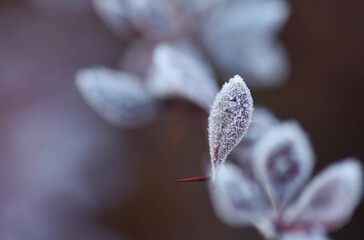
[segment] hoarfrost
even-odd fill
[[[224,84],[221,90],[217,95],[213,104],[208,121],[209,144],[210,148],[210,154],[212,166],[212,176],[215,178],[216,170],[226,159],[228,155],[237,144],[239,143],[246,133],[251,122],[253,109],[253,100],[249,89],[241,77],[237,75],[233,78],[231,78],[229,82]]]
[[[103,68],[95,68],[93,69],[80,70],[76,76],[76,83],[79,90],[84,98],[94,109],[101,116],[109,122],[118,126],[127,128],[139,126],[149,121],[155,116],[157,108],[157,104],[144,88],[139,78],[135,76],[125,73]]]
[[[362,196],[363,180],[362,166],[358,160],[351,158],[349,158],[338,163],[333,164],[312,180],[295,204],[288,208],[284,218],[286,222],[297,222],[306,224],[313,223],[328,230],[336,229],[344,225],[351,217]]]
[[[253,159],[252,164],[255,175],[264,187],[272,202],[275,207],[280,208],[288,202],[307,179],[310,175],[313,167],[314,157],[310,143],[306,135],[297,122],[286,122],[272,128],[257,142],[253,149],[252,157]]]
[[[265,218],[268,208],[268,204],[267,200],[256,183],[243,174],[238,167],[228,162],[223,165],[210,189],[210,193],[214,208],[217,214],[223,222],[231,226],[243,226],[250,225],[254,222],[258,222]]]

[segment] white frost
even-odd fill
[[[223,222],[231,226],[237,227],[242,226],[251,225],[262,220],[266,217],[268,206],[267,200],[256,183],[242,173],[239,167],[227,162],[221,169],[215,180],[210,188],[210,193],[213,205],[216,213]]]
[[[300,222],[313,223],[327,230],[332,230],[343,226],[351,217],[362,196],[363,186],[363,172],[362,167],[359,161],[353,158],[349,158],[338,163],[333,164],[326,169],[316,177],[312,181],[307,187],[295,204],[288,209],[284,217],[286,222]]]
[[[246,133],[252,120],[253,102],[250,91],[241,77],[237,75],[233,78],[231,78],[229,82],[224,84],[221,90],[217,95],[213,104],[208,121],[209,144],[210,148],[210,154],[212,166],[212,176],[215,177],[215,171],[226,159],[228,155],[237,144],[239,143]]]
[[[308,138],[297,122],[286,122],[271,128],[255,145],[253,149],[252,158],[253,171],[256,177],[262,184],[275,207],[281,207],[289,201],[310,175],[313,167],[314,159],[314,155]]]

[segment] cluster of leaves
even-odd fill
[[[210,186],[211,197],[216,211],[223,222],[236,226],[254,225],[266,238],[327,240],[326,232],[334,230],[344,225],[350,218],[361,197],[362,191],[362,167],[356,159],[349,158],[330,166],[306,185],[314,166],[314,154],[308,138],[296,121],[281,122],[266,109],[258,108],[253,112],[253,101],[248,86],[238,74],[218,91],[216,72],[220,75],[242,73],[250,79],[249,85],[254,87],[271,86],[279,84],[288,70],[284,52],[275,38],[290,12],[284,0],[269,1],[265,0],[203,0],[199,1],[179,0],[93,0],[93,5],[101,18],[118,36],[131,42],[121,59],[119,69],[114,70],[101,67],[81,70],[76,75],[77,86],[85,99],[101,116],[111,123],[123,128],[138,127],[154,119],[164,108],[163,101],[173,98],[184,98],[209,113],[208,128],[211,161]],[[234,163],[226,160],[230,155],[239,160]]]
[[[178,0],[93,0],[93,6],[100,17],[111,30],[124,40],[131,42],[121,57],[118,69],[107,69],[100,67],[81,70],[76,77],[78,86],[84,97],[97,112],[110,122],[124,128],[137,127],[153,119],[157,112],[161,110],[160,102],[167,99],[179,97],[185,98],[208,112],[218,89],[216,73],[221,76],[239,73],[249,76],[250,84],[257,87],[273,86],[281,83],[287,73],[288,66],[284,50],[275,39],[289,14],[289,8],[285,0],[268,1],[264,0],[231,0],[227,1],[219,0],[184,1]]]
[[[296,121],[280,122],[266,110],[260,108],[257,116],[253,118],[252,127],[248,130],[252,117],[252,100],[249,90],[240,77],[236,76],[226,83],[215,99],[209,118],[209,136],[212,171],[211,195],[216,212],[225,223],[236,226],[254,225],[266,238],[293,239],[328,239],[324,232],[341,228],[351,217],[361,198],[363,185],[363,174],[360,162],[354,158],[348,158],[331,165],[305,186],[314,166],[314,154],[308,138]],[[228,155],[235,148],[239,148],[235,155],[241,160],[237,163],[226,162]]]

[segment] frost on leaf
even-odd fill
[[[182,44],[176,45],[161,43],[156,48],[153,55],[152,64],[148,75],[147,84],[148,89],[153,96],[164,99],[168,98],[181,97],[189,100],[207,111],[209,111],[214,98],[218,91],[218,87],[214,78],[212,71],[197,50],[191,45]]]
[[[258,222],[266,217],[268,206],[267,200],[262,193],[260,189],[255,182],[250,179],[243,174],[238,167],[230,163],[226,163],[221,168],[215,180],[210,188],[210,193],[214,209],[221,220],[225,223],[231,226],[241,226],[250,225],[254,222]]]
[[[280,44],[276,42],[276,35],[289,15],[289,8],[287,2],[282,0],[269,1],[255,0],[248,0],[244,1],[236,0],[231,1],[222,1],[219,7],[216,7],[208,16],[202,27],[200,37],[205,47],[207,52],[214,61],[219,71],[227,75],[232,74],[243,74],[248,77],[248,83],[250,87],[259,87],[274,86],[282,83],[288,72],[288,61],[284,50]]]
[[[350,158],[337,163],[333,164],[312,180],[295,204],[288,209],[283,219],[288,223],[315,224],[327,230],[334,230],[344,225],[351,217],[362,196],[363,180],[362,165],[355,159]]]
[[[126,4],[126,0],[92,0],[93,7],[100,18],[110,29],[114,33],[118,36],[122,38],[126,38],[131,36],[133,31],[129,20],[128,19],[128,12]]]
[[[252,153],[253,163],[253,170],[256,177],[259,180],[269,196],[274,206],[279,208],[289,201],[299,188],[307,179],[311,173],[313,165],[314,159],[311,145],[306,135],[297,123],[293,122],[287,122],[271,128],[255,145]]]
[[[237,75],[235,77],[230,79],[229,82],[224,84],[221,90],[216,97],[211,110],[208,121],[208,128],[210,152],[212,167],[212,176],[215,177],[215,171],[226,159],[228,155],[237,144],[239,143],[246,133],[251,122],[253,109],[253,100],[249,89],[241,77]]]
[[[129,74],[112,70],[101,68],[95,68],[93,69],[80,70],[76,76],[76,83],[79,90],[86,101],[105,119],[111,123],[121,127],[135,127],[145,123],[152,119],[155,115],[156,111],[156,104],[153,99],[144,88],[139,78]]]

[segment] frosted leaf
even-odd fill
[[[100,18],[110,29],[114,33],[118,36],[122,38],[127,38],[132,34],[132,30],[130,22],[128,19],[128,10],[126,4],[126,0],[92,0],[92,4],[96,12]]]
[[[185,20],[181,12],[171,3],[167,1],[161,0],[124,0],[127,2],[129,18],[134,27],[145,37],[151,40],[161,40],[172,39],[178,36],[184,35],[186,32],[186,27]]]
[[[134,40],[130,45],[124,52],[119,62],[119,68],[124,71],[134,74],[142,78],[145,78],[151,63],[152,59],[153,52],[156,44],[142,39],[138,40]]]
[[[208,128],[210,152],[212,167],[212,173],[214,178],[216,169],[225,161],[228,155],[237,144],[239,143],[246,133],[251,122],[253,109],[253,100],[249,89],[241,77],[237,75],[235,77],[230,79],[229,82],[224,84],[220,92],[218,93],[212,106],[208,121]]]
[[[296,122],[286,122],[272,128],[255,144],[252,154],[252,158],[253,170],[256,177],[264,187],[274,206],[280,208],[291,198],[307,179],[310,175],[312,170],[314,159],[314,155],[309,141],[306,135],[301,128]]]
[[[269,0],[271,1],[263,0],[232,0],[230,1],[220,1],[219,3],[208,16],[205,22],[205,31],[212,30],[243,32],[247,34],[256,36],[260,35],[273,35],[280,31],[290,14],[290,9],[287,0]],[[224,22],[220,20],[224,18]]]
[[[355,159],[349,158],[338,163],[333,164],[326,169],[316,177],[312,181],[307,187],[297,201],[295,205],[291,206],[287,211],[284,218],[287,223],[292,223],[315,224],[327,230],[331,230],[336,229],[344,225],[351,217],[362,196],[363,180],[362,165]]]
[[[214,209],[219,218],[225,223],[231,226],[243,226],[258,222],[265,218],[267,213],[268,205],[267,201],[257,184],[242,173],[238,167],[230,163],[226,163],[221,168],[213,184],[210,188],[210,193]]]
[[[76,76],[76,83],[79,90],[86,101],[106,120],[115,125],[126,128],[139,126],[149,121],[155,116],[156,110],[156,104],[153,99],[144,88],[138,77],[129,74],[104,68],[95,68],[93,69],[80,70]]]
[[[285,21],[289,14],[289,9],[286,1],[280,0],[267,1],[263,0],[235,0],[230,2],[222,1],[219,7],[214,8],[214,10],[208,17],[204,23],[200,33],[201,40],[208,53],[214,61],[220,71],[226,75],[235,74],[243,74],[248,77],[248,82],[249,86],[260,87],[279,85],[288,73],[288,64],[286,55],[284,50],[280,44],[276,43],[276,33]]]
[[[156,48],[153,55],[152,64],[146,84],[149,90],[153,96],[163,99],[177,97],[181,97],[189,100],[207,111],[209,111],[214,98],[218,91],[218,87],[215,80],[211,69],[200,55],[198,55],[198,50],[189,45],[176,45],[161,43]]]

